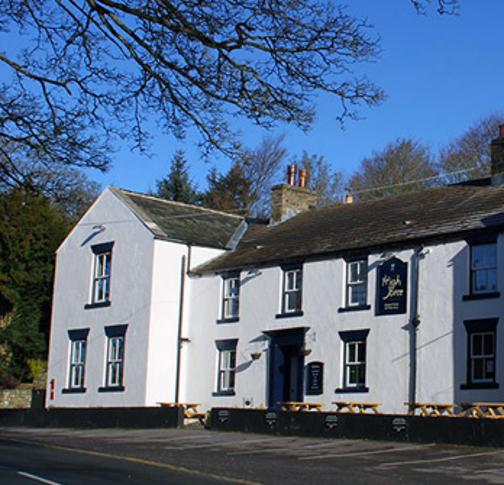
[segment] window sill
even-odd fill
[[[338,394],[351,393],[365,393],[369,392],[369,388],[367,387],[347,387],[345,388],[336,388],[334,392]]]
[[[304,312],[301,310],[297,310],[297,311],[282,313],[276,315],[275,318],[278,319],[294,317],[299,317],[304,315]]]
[[[463,301],[478,300],[487,299],[491,299],[500,298],[500,292],[490,292],[486,293],[478,293],[465,295],[462,297]]]
[[[215,322],[218,324],[220,324],[235,323],[239,321],[239,317],[231,317],[229,318],[225,318],[219,319]]]
[[[357,305],[355,306],[341,307],[338,309],[338,313],[349,312],[356,311],[369,310],[371,309],[371,305]]]
[[[86,388],[84,387],[81,387],[77,388],[65,388],[61,390],[61,393],[64,394],[75,394],[84,393],[86,392]]]
[[[474,383],[462,384],[460,387],[461,390],[468,390],[487,389],[498,389],[500,384],[493,382],[482,383],[484,382],[481,383]]]
[[[84,309],[92,309],[99,308],[108,307],[112,304],[111,303],[110,301],[104,301],[106,302],[101,302],[85,304],[84,307]]]
[[[114,392],[123,392],[125,391],[125,387],[123,386],[110,386],[108,387],[99,387],[98,390],[99,393]]]
[[[221,391],[213,392],[212,395],[214,397],[231,396],[235,396],[235,392],[234,390],[230,390],[228,391]]]

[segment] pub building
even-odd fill
[[[405,403],[504,402],[503,314],[504,263],[504,125],[493,144],[491,177],[364,202],[347,202],[316,209],[317,195],[306,188],[307,172],[289,166],[287,182],[272,188],[272,218],[265,222],[166,201],[116,188],[106,189],[58,250],[58,256],[49,362],[49,379],[54,379],[56,392],[46,403],[51,406],[151,406],[161,402],[198,402],[202,410],[217,407],[279,408],[282,402],[315,401],[331,411],[333,401],[375,402],[386,413],[406,413]],[[131,220],[131,226],[107,223],[112,220]],[[86,359],[79,359],[78,348],[85,348]]]

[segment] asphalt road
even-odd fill
[[[241,485],[268,484],[386,484],[397,483],[420,484],[504,484],[504,449],[425,444],[267,436],[250,434],[215,432],[202,429],[130,430],[111,429],[91,430],[0,428],[0,483],[47,484],[199,484],[224,483]]]

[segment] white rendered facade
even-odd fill
[[[115,193],[107,188],[58,249],[50,346],[48,380],[54,380],[54,399],[48,394],[47,405],[56,407],[109,406],[153,406],[160,402],[200,402],[202,410],[215,406],[266,407],[272,403],[271,347],[273,338],[293,333],[304,336],[293,357],[304,366],[313,362],[323,363],[323,391],[314,395],[305,395],[306,377],[304,368],[295,377],[302,400],[324,402],[330,410],[332,401],[380,402],[382,412],[405,412],[404,403],[411,400],[414,380],[414,399],[418,402],[504,401],[504,350],[503,298],[498,292],[504,288],[504,236],[499,234],[495,243],[496,253],[497,289],[487,298],[464,298],[471,293],[471,246],[462,236],[422,245],[405,244],[356,256],[367,259],[366,308],[349,309],[347,260],[340,256],[322,256],[302,261],[301,309],[287,316],[282,305],[284,285],[282,267],[268,264],[244,267],[230,276],[240,281],[237,318],[223,318],[223,278],[231,274],[206,273],[188,276],[186,272],[222,254],[224,250],[157,239],[145,224]],[[408,264],[407,312],[395,315],[376,315],[377,267],[393,256]],[[494,353],[485,363],[491,382],[473,384],[468,377],[468,328],[480,321],[493,323]],[[109,305],[92,305],[95,253],[112,242]],[[79,388],[70,387],[72,331],[87,329],[84,385]],[[124,336],[121,386],[107,386],[108,341],[116,332]],[[352,339],[365,339],[365,360],[349,355]],[[414,294],[420,321],[416,331],[416,351],[412,352]],[[362,385],[354,387],[358,365],[361,373]],[[233,357],[234,379],[230,381],[228,368]],[[416,283],[417,251],[423,255],[418,260],[418,287]],[[412,359],[416,360],[416,373],[412,376]],[[179,380],[177,397],[177,368]]]

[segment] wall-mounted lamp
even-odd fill
[[[250,355],[251,359],[254,361],[258,360],[261,357],[262,353],[260,352],[252,352]]]

